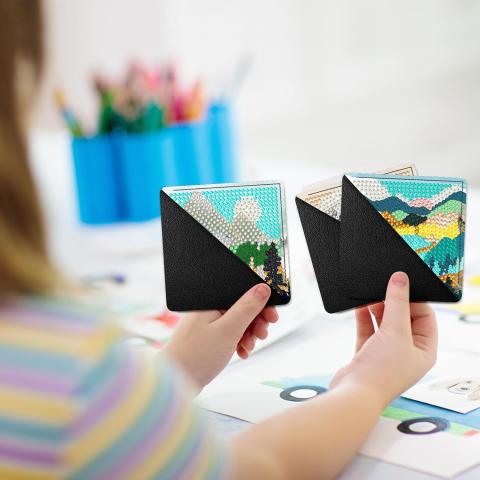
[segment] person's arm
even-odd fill
[[[335,478],[351,460],[374,426],[384,407],[394,398],[419,379],[433,366],[436,356],[437,333],[434,313],[427,304],[409,304],[409,293],[408,277],[402,273],[395,273],[389,283],[385,303],[357,310],[357,336],[356,353],[352,361],[338,372],[332,382],[330,391],[302,405],[274,417],[247,430],[234,439],[231,446],[234,479],[246,479],[257,478],[282,479]],[[373,329],[370,310],[375,316],[380,327],[376,334]]]
[[[252,427],[233,440],[232,448],[234,479],[266,478],[277,479],[334,478],[347,465],[358,450],[377,420],[385,405],[382,394],[371,390],[368,386],[353,383],[342,385],[315,399]]]

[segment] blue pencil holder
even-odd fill
[[[237,181],[237,167],[235,130],[233,122],[233,118],[230,104],[222,102],[212,103],[209,109],[207,121],[209,130],[209,139],[213,178],[211,183],[229,183]]]
[[[166,129],[158,132],[143,134],[121,134],[120,139],[120,145],[118,158],[121,182],[121,189],[124,201],[124,208],[125,220],[132,221],[144,221],[159,217],[160,213],[159,206],[159,190],[165,186],[177,184],[173,144],[173,140]]]
[[[135,134],[117,133],[86,138],[73,138],[72,145],[80,221],[87,224],[101,224],[124,221],[146,221],[159,216],[159,190],[165,186],[174,185],[191,185],[235,182],[237,178],[236,146],[231,108],[227,103],[218,102],[211,105],[203,121],[178,124],[159,131],[146,134]]]
[[[175,166],[177,174],[177,185],[193,185],[198,184],[211,183],[213,179],[213,166],[211,160],[211,153],[209,141],[208,121],[202,121],[200,122],[194,122],[184,123],[172,126],[167,129],[167,133],[172,139],[174,148]]]
[[[92,224],[100,224],[116,222],[123,218],[121,196],[119,186],[119,175],[115,152],[115,137],[105,135],[88,138],[73,138],[72,143],[72,148],[79,214],[80,219],[83,223]]]

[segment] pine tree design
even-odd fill
[[[265,279],[267,283],[273,288],[277,290],[284,290],[280,287],[284,287],[284,279],[282,274],[283,268],[281,262],[281,258],[278,254],[277,248],[274,242],[271,242],[269,249],[266,252],[266,257],[263,269],[265,273]]]

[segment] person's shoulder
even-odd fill
[[[41,354],[46,352],[67,357],[76,357],[80,360],[91,361],[102,357],[111,345],[119,336],[119,326],[116,314],[104,299],[75,294],[70,295],[30,296],[0,304],[0,348],[7,348],[13,345],[26,350],[32,350]]]

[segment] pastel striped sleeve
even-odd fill
[[[145,354],[139,349],[129,348],[120,341],[105,341],[105,350],[85,371],[75,393],[78,414],[68,430],[65,449],[65,461],[70,473],[69,478],[77,480],[86,479],[216,479],[225,477],[227,464],[226,453],[217,441],[200,413],[193,405],[188,386],[174,366],[165,358]]]

